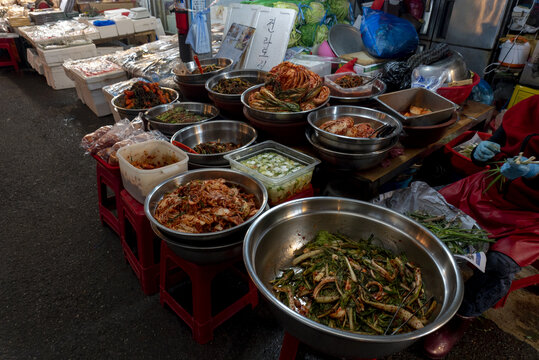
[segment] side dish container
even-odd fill
[[[412,88],[384,94],[374,97],[385,109],[389,114],[393,115],[402,122],[403,126],[430,126],[439,124],[449,120],[458,107],[455,103],[432,91],[422,88]],[[407,117],[402,114],[407,112],[411,105],[429,109],[431,112],[426,114]]]
[[[144,203],[146,196],[159,184],[164,180],[187,171],[188,163],[188,156],[184,151],[163,140],[152,140],[141,143],[130,145],[122,148],[118,151],[118,155],[120,171],[124,188],[140,203]],[[165,161],[172,163],[159,168],[151,169],[140,169],[132,165],[133,162],[143,160],[154,164]]]
[[[270,205],[273,205],[294,195],[302,191],[309,186],[315,166],[319,164],[320,160],[270,140],[224,156],[230,163],[231,168],[248,174],[261,181],[267,189]],[[243,164],[242,162],[261,154],[269,152],[276,153],[286,158],[294,161],[302,165],[300,169],[282,176],[269,177],[254,169]]]

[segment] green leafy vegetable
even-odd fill
[[[325,11],[324,5],[318,2],[311,2],[307,7],[303,9],[303,12],[306,24],[319,24],[324,17],[326,10]]]

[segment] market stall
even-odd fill
[[[207,9],[192,10],[195,24],[187,37],[194,60],[182,62],[179,36],[161,36],[159,40],[98,56],[92,37],[117,38],[123,21],[121,10],[116,24],[69,20],[43,25],[18,28],[17,32],[37,48],[28,58],[55,89],[74,87],[80,100],[98,116],[109,122],[83,137],[81,147],[96,160],[99,218],[120,237],[123,251],[145,294],[159,293],[161,306],[166,304],[191,328],[194,340],[203,345],[213,339],[215,329],[246,306],[257,306],[259,293],[268,301],[288,336],[334,357],[382,357],[406,348],[419,339],[430,338],[454,318],[466,293],[459,268],[466,260],[484,273],[487,248],[495,239],[472,218],[445,201],[438,191],[413,182],[413,169],[442,147],[459,158],[448,171],[482,171],[475,156],[487,137],[470,131],[483,130],[495,112],[493,106],[472,100],[471,94],[480,81],[461,55],[444,44],[420,51],[417,31],[411,21],[371,8],[355,11],[348,0],[337,1],[287,2],[262,1],[230,5],[218,49],[211,49],[210,33],[205,30]],[[247,291],[233,296],[225,309],[212,309],[211,299],[220,295],[212,290],[211,280],[224,272],[231,272]],[[173,287],[179,284],[178,273],[190,279],[188,305],[173,295]],[[537,165],[530,151],[518,156],[518,166]],[[379,193],[390,182],[398,190],[390,195]],[[405,173],[408,181],[395,180]],[[403,208],[403,202],[418,206]]]

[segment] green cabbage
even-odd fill
[[[318,2],[312,2],[305,8],[303,8],[303,12],[306,24],[316,24],[320,23],[325,14],[325,10],[324,5]]]
[[[324,23],[317,28],[315,37],[314,42],[316,44],[320,44],[325,40],[327,40],[329,31],[329,29]]]
[[[329,7],[329,13],[336,15],[337,19],[341,21],[348,18],[349,14],[349,10],[350,4],[348,0],[328,0],[327,3]]]
[[[308,47],[312,47],[314,43],[315,34],[317,26],[319,25],[315,24],[306,24],[299,27],[299,31],[301,34],[301,38],[300,42],[302,46]]]
[[[278,1],[273,4],[273,7],[276,8],[291,9],[296,10],[297,14],[296,13],[295,25],[293,26],[297,26],[298,25],[300,20],[299,13],[299,9],[297,4],[288,2],[284,2]]]
[[[294,28],[290,34],[288,45],[289,48],[298,45],[299,42],[301,38],[301,34],[297,32],[295,28]]]

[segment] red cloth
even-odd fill
[[[354,66],[357,60],[357,58],[354,58],[348,62],[336,71],[335,73],[352,72],[354,72]]]
[[[534,262],[539,256],[539,189],[534,189],[523,182],[521,177],[507,183],[501,193],[496,186],[492,186],[488,192],[483,192],[492,180],[484,172],[480,172],[463,179],[442,189],[440,192],[446,200],[472,217],[498,241],[490,248],[508,255],[521,266],[526,266]],[[506,133],[506,144],[502,144],[500,154],[497,159],[515,156],[522,150],[525,157],[539,156],[539,94],[519,103],[505,113],[502,125]]]

